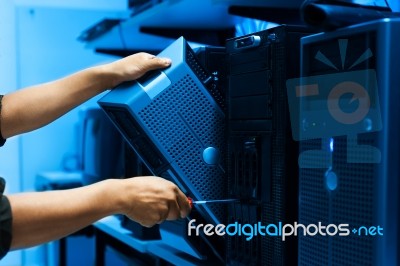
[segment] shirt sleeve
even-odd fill
[[[2,101],[4,95],[0,95],[0,147],[3,146],[6,141],[6,139],[4,139],[1,131],[1,122],[2,118],[1,117]]]
[[[4,179],[0,177],[0,260],[7,254],[10,249],[12,236],[12,216],[11,207],[9,202],[7,198],[3,194],[5,186],[5,182]]]

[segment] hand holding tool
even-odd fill
[[[189,197],[187,197],[189,203],[192,209],[194,204],[203,204],[216,203],[220,203],[224,204],[237,202],[240,200],[236,199],[229,199],[211,200],[200,200],[196,201]]]

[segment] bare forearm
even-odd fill
[[[176,185],[162,178],[149,176],[124,179],[110,179],[85,187],[68,190],[45,192],[26,193],[8,196],[10,203],[13,217],[12,226],[12,249],[34,246],[43,243],[61,238],[82,228],[105,216],[118,213],[126,215],[133,220],[143,225],[149,227],[167,220],[173,220],[186,217],[190,211],[190,206],[186,197]]]
[[[121,180],[107,180],[91,186],[68,190],[33,193],[27,193],[8,196],[11,205],[13,216],[13,230],[12,249],[28,247],[61,238],[82,228],[105,216],[121,212],[123,207],[122,201],[118,199],[118,195],[117,190],[120,186]]]
[[[134,80],[140,77],[145,73],[150,70],[168,67],[171,63],[170,59],[160,58],[144,53],[138,53],[105,65],[99,66],[87,69],[62,79],[18,91],[4,96],[2,103],[1,126],[1,131],[4,138],[6,138],[41,127],[53,121],[73,108],[94,96],[125,81]]]
[[[152,55],[144,53],[138,53],[112,63],[87,69],[62,79],[52,82],[32,87],[9,94],[4,97],[2,103],[1,126],[1,131],[4,138],[12,136],[39,128],[53,121],[73,108],[99,93],[115,86],[122,82],[137,79],[150,70],[168,67],[172,62],[168,59],[158,58]]]
[[[112,86],[113,80],[111,73],[108,73],[104,67],[94,67],[74,74],[65,78],[51,82],[17,91],[7,95],[3,99],[2,116],[1,125],[2,133],[5,138],[18,134],[36,129],[45,125],[53,121],[73,108],[101,92]]]

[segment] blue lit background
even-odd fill
[[[124,5],[125,1],[120,0],[106,1],[83,0],[79,1],[23,0],[3,0],[0,4],[0,89],[2,94],[24,87],[56,79],[86,67],[112,60],[112,56],[101,55],[86,47],[84,43],[78,41],[77,38],[82,31],[105,17],[123,16]],[[36,174],[45,171],[55,171],[64,170],[63,162],[66,156],[72,156],[77,154],[77,124],[79,119],[78,108],[53,123],[37,131],[9,139],[4,147],[0,149],[0,176],[6,177],[8,193],[34,190],[34,181]],[[0,265],[47,265],[51,265],[51,248],[44,246],[23,251],[11,252],[5,259],[1,261]],[[240,20],[236,27],[236,36],[265,29],[273,25],[268,23],[250,19]],[[396,0],[389,0],[393,10],[400,10],[400,2]],[[96,98],[84,104],[86,106],[96,106]],[[85,240],[77,238],[76,245]],[[87,243],[89,252],[92,244]],[[79,248],[77,255],[83,250]],[[187,16],[192,15],[188,11]]]

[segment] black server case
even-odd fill
[[[269,224],[290,223],[297,221],[298,215],[298,144],[292,140],[285,81],[299,76],[300,56],[300,38],[308,33],[301,27],[280,26],[275,28],[228,40],[226,44],[228,56],[228,134],[228,196],[234,198],[240,198],[241,202],[230,206],[228,212],[228,223],[251,224],[261,223],[265,226]],[[283,242],[280,237],[264,236],[256,236],[247,242],[246,236],[236,236],[227,238],[227,265],[297,265],[297,237],[292,237]]]
[[[319,122],[311,119],[321,118],[333,125],[335,130],[329,130],[330,136],[326,136],[321,128],[311,129],[301,128],[303,136],[300,143],[300,196],[302,200],[299,211],[299,223],[306,224],[321,222],[325,225],[332,224],[349,224],[350,232],[348,236],[314,237],[299,235],[299,265],[399,265],[400,233],[398,226],[400,222],[400,170],[398,160],[400,156],[399,121],[400,80],[398,75],[400,53],[398,47],[400,40],[400,19],[385,19],[360,24],[330,32],[313,35],[303,39],[301,45],[301,75],[303,80],[312,80],[321,85],[319,95],[312,97],[303,97],[300,101],[300,121]],[[333,100],[326,97],[338,84],[350,81],[360,85],[368,97],[370,104],[366,107],[358,104],[357,110],[367,110],[359,121],[344,124],[332,119],[326,103]],[[369,235],[357,233],[359,227],[379,226],[383,227],[383,235]],[[320,107],[316,104],[321,98],[326,108],[313,110],[309,106]],[[316,54],[324,54],[331,64],[324,60],[316,60]],[[345,97],[345,93],[354,93],[351,86],[339,97]],[[349,114],[354,119],[356,113],[355,109]],[[318,116],[313,115],[318,111]],[[364,98],[360,97],[359,102]]]

